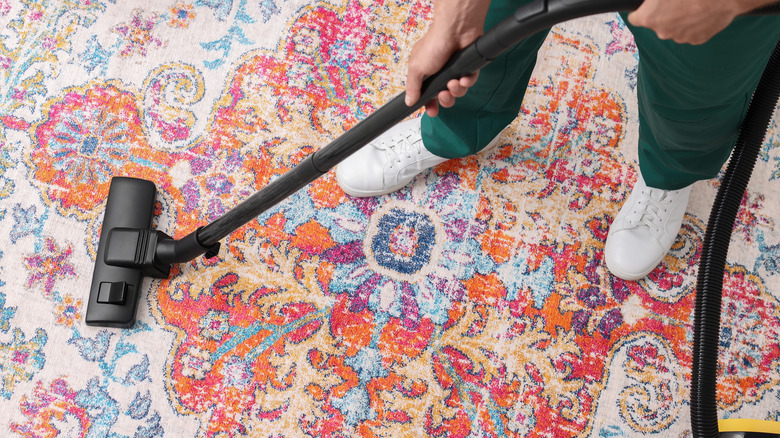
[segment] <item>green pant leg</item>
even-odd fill
[[[731,153],[751,96],[780,34],[780,17],[740,17],[705,44],[696,46],[661,40],[650,30],[629,25],[637,44],[639,52],[638,94],[639,126],[639,163],[642,174],[649,186],[669,190],[682,188],[696,181],[715,177]]]
[[[527,38],[516,47],[500,56],[488,65],[481,69],[477,83],[469,89],[465,96],[457,99],[455,105],[450,108],[441,108],[437,117],[431,118],[425,115],[422,121],[422,136],[425,147],[435,155],[448,158],[457,158],[474,154],[483,148],[510,123],[517,117],[531,75],[536,62],[536,55],[548,32],[544,31]],[[489,29],[505,18],[511,15],[521,5],[531,1],[509,0],[492,0],[486,19],[485,28]]]

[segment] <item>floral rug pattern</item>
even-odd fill
[[[167,280],[146,280],[134,328],[124,330],[85,326],[84,317],[108,187],[113,175],[151,179],[158,188],[155,227],[178,238],[213,220],[358,122],[402,90],[405,62],[414,41],[422,35],[433,10],[429,1],[175,0],[0,0],[0,253],[0,428],[5,436],[48,437],[294,437],[305,436],[558,437],[689,436],[689,401],[694,290],[702,237],[718,180],[697,183],[680,236],[661,265],[641,282],[625,282],[610,275],[603,264],[603,248],[609,226],[636,178],[636,46],[617,14],[595,16],[556,26],[543,47],[522,111],[491,151],[438,166],[395,194],[357,200],[340,191],[332,171],[226,238],[218,258],[177,265]],[[780,421],[780,205],[771,199],[780,186],[780,129],[776,116],[735,225],[725,279],[718,394],[720,416]]]

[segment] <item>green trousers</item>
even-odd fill
[[[628,25],[634,36],[639,52],[639,62],[637,91],[639,118],[639,164],[642,175],[649,186],[669,190],[679,189],[699,180],[715,177],[730,155],[751,96],[780,36],[780,16],[739,17],[730,26],[702,45],[693,46],[658,39],[653,31]],[[537,53],[549,31],[543,31],[523,41],[482,69],[477,83],[452,108],[441,108],[438,117],[422,116],[422,136],[425,147],[436,155],[448,158],[458,158],[477,153],[517,117],[536,59]],[[491,28],[526,1],[512,0],[492,0],[484,28]]]

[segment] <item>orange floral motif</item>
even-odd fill
[[[83,87],[75,87],[65,91],[62,98],[49,103],[46,108],[44,120],[34,128],[37,146],[28,158],[34,167],[32,177],[43,185],[46,198],[64,214],[80,217],[89,217],[97,214],[97,207],[104,204],[112,175],[131,175],[164,182],[165,171],[171,161],[171,156],[154,150],[145,140],[138,110],[138,100],[134,94],[123,90],[117,82],[107,84],[95,82]]]

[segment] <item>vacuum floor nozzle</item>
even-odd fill
[[[114,177],[111,182],[101,231],[85,320],[88,325],[94,325],[125,328],[133,326],[144,273],[142,268],[134,266],[119,266],[106,263],[106,254],[109,250],[109,239],[114,229],[150,230],[152,220],[156,190],[155,184],[147,180],[123,177]],[[120,241],[111,246],[111,252],[120,251]]]

